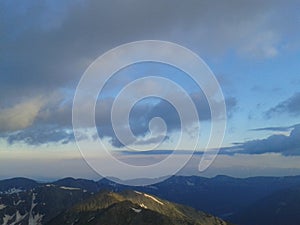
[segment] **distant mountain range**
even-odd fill
[[[187,177],[181,176],[174,176],[162,182],[150,186],[134,187],[121,185],[104,178],[98,181],[82,179],[65,178],[51,183],[41,183],[25,178],[16,178],[0,181],[0,224],[6,225],[11,224],[17,225],[50,224],[66,224],[72,220],[74,224],[120,224],[117,222],[113,223],[107,219],[116,211],[120,215],[128,215],[128,224],[142,224],[150,218],[160,220],[152,224],[175,224],[181,213],[186,220],[182,220],[180,224],[198,224],[192,221],[202,215],[203,221],[210,217],[217,223],[198,223],[202,224],[226,224],[225,222],[207,214],[211,214],[238,225],[293,225],[300,224],[300,176],[282,177],[257,177],[241,179],[224,176],[219,176],[212,178],[206,178],[194,176]],[[169,207],[165,213],[159,203],[146,195],[151,196]],[[207,213],[198,212],[180,205],[186,205]],[[77,218],[78,210],[82,213],[82,217]],[[150,199],[155,202],[151,209]],[[170,213],[174,208],[174,218]],[[147,208],[143,207],[147,203]],[[122,221],[124,216],[120,216]]]
[[[300,224],[300,185],[299,187],[291,188],[278,191],[270,195],[259,200],[247,207],[241,210],[236,214],[231,216],[230,220],[238,224],[253,225],[253,224],[276,225],[281,225],[285,224],[290,225],[296,225]]]

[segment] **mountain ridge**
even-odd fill
[[[178,204],[182,204],[216,216],[228,221],[237,221],[241,224],[247,224],[248,217],[244,217],[240,220],[234,220],[235,216],[247,211],[251,212],[251,206],[273,194],[282,191],[300,187],[300,176],[274,177],[261,177],[237,178],[221,175],[213,178],[209,178],[194,176],[174,176],[162,182],[146,186],[131,186],[118,184],[104,177],[98,181],[79,178],[65,178],[52,182],[39,182],[26,178],[17,178],[7,179],[0,181],[0,224],[3,224],[4,219],[7,221],[16,221],[22,217],[28,219],[30,214],[30,209],[32,204],[37,204],[32,211],[33,213],[32,217],[39,215],[43,215],[44,220],[48,220],[52,217],[82,200],[92,196],[96,193],[104,190],[116,192],[122,192],[130,189],[149,194]],[[53,201],[62,207],[50,209],[51,203],[43,204],[44,203]],[[35,200],[33,200],[33,193],[38,193]],[[68,199],[71,195],[73,200],[68,203]],[[50,211],[50,216],[45,216],[47,211]],[[298,218],[294,217],[295,221]]]
[[[52,220],[45,225],[68,224],[76,224],[81,225],[88,223],[92,225],[117,224],[129,224],[127,225],[142,224],[178,225],[180,224],[185,225],[193,224],[198,225],[202,224],[209,225],[224,225],[229,224],[222,220],[212,216],[185,206],[169,202],[170,201],[163,200],[154,196],[135,191],[129,190],[119,193],[107,191],[102,192],[83,202],[77,204]],[[117,218],[110,219],[114,216],[112,215],[118,215]]]

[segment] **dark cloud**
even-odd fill
[[[1,96],[7,96],[7,92],[15,96],[19,94],[29,94],[31,88],[36,87],[41,92],[49,92],[55,88],[68,85],[74,87],[87,66],[98,56],[107,50],[120,44],[141,39],[160,39],[178,42],[192,48],[214,54],[219,51],[225,52],[234,49],[238,52],[243,52],[249,55],[271,56],[276,54],[279,43],[278,39],[284,34],[288,34],[297,30],[294,11],[298,7],[293,7],[294,1],[287,4],[283,1],[251,1],[247,2],[233,1],[228,2],[191,0],[187,3],[179,0],[173,1],[169,0],[154,2],[149,0],[143,1],[130,0],[126,1],[98,1],[94,0],[84,1],[27,1],[23,3],[5,0],[0,2],[1,16],[1,55],[0,66],[1,70],[0,83]],[[281,20],[282,14],[286,14],[285,20]],[[298,35],[293,33],[295,40]]]
[[[180,131],[181,127],[181,123],[180,118],[175,108],[168,101],[161,99],[154,104],[150,103],[146,104],[142,102],[140,104],[136,104],[131,111],[129,122],[130,128],[135,136],[143,138],[150,132],[149,127],[149,123],[153,118],[158,117],[163,119],[166,125],[167,131],[165,140],[169,139],[172,132]],[[103,112],[97,115],[96,122],[97,126],[99,135],[102,139],[106,137],[110,139],[111,144],[116,147],[122,147],[124,146],[117,138],[113,129],[110,121],[111,107],[112,102],[110,101],[108,102],[109,106],[104,107],[103,103],[99,105],[98,110],[96,111]],[[206,99],[202,93],[192,93],[190,98],[194,101],[199,117],[199,121],[210,121],[211,117],[210,110],[208,103]],[[232,97],[225,100],[228,114],[232,114],[235,108],[237,103],[236,99]],[[147,140],[142,140],[135,142],[138,144],[150,144],[155,143],[160,140],[161,134],[155,134],[157,135]],[[124,117],[124,124],[119,124],[119,126],[124,126],[124,129],[129,126],[126,124],[126,120]],[[190,126],[197,121],[190,121]]]
[[[286,35],[294,37],[299,41],[298,28],[294,17],[299,15],[293,1],[286,5],[284,1],[250,1],[246,2],[236,1],[201,1],[193,0],[188,2],[167,0],[154,2],[149,0],[143,1],[134,0],[122,1],[98,1],[94,0],[82,1],[27,1],[22,3],[8,0],[2,0],[0,4],[0,24],[1,28],[0,43],[1,47],[0,62],[0,121],[5,121],[11,113],[15,113],[24,102],[41,95],[42,103],[30,102],[27,106],[33,112],[19,119],[19,124],[12,126],[8,123],[0,130],[5,132],[9,129],[14,131],[19,129],[18,133],[12,133],[10,144],[22,138],[29,144],[39,143],[34,139],[39,135],[43,144],[49,136],[49,143],[55,140],[62,141],[65,135],[69,141],[67,130],[71,128],[71,104],[75,87],[84,71],[93,60],[106,51],[123,43],[144,39],[160,39],[179,43],[201,53],[215,55],[221,53],[232,52],[253,57],[272,57],[276,55],[282,38]],[[144,136],[148,131],[148,122],[152,117],[157,115],[164,118],[170,132],[180,129],[178,119],[170,106],[161,101],[150,109],[142,109],[132,121],[133,130],[137,135]],[[95,116],[100,122],[101,136],[111,138],[112,143],[118,147],[118,142],[112,131],[108,113],[106,108]],[[210,111],[201,95],[192,93],[201,120],[210,120]],[[227,105],[229,117],[236,104],[236,98],[227,98]],[[63,90],[63,97],[46,100],[54,92]],[[48,126],[60,127],[61,131],[55,130],[48,131]],[[286,15],[284,21],[281,15]],[[45,129],[39,130],[43,125]],[[105,103],[108,108],[110,103]],[[40,133],[35,135],[34,131]]]
[[[237,153],[242,154],[254,154],[275,153],[279,153],[285,156],[296,155],[300,155],[300,125],[295,125],[289,136],[284,135],[280,134],[272,135],[265,139],[261,139],[248,141],[243,143],[235,143],[235,147],[224,149],[222,154],[233,154]]]
[[[274,107],[268,110],[265,114],[268,118],[272,117],[273,115],[285,113],[289,114],[293,116],[299,116],[300,114],[300,92],[298,92],[294,94],[294,95],[287,99],[281,102]]]
[[[62,93],[50,95],[47,103],[37,104],[33,101],[11,109],[4,114],[4,110],[0,116],[0,120],[7,121],[13,114],[22,115],[19,111],[26,108],[26,112],[30,115],[30,122],[26,113],[16,121],[16,116],[13,122],[16,127],[15,131],[7,130],[3,130],[1,137],[7,139],[8,143],[12,144],[23,139],[26,144],[35,145],[46,143],[49,137],[49,142],[62,141],[68,142],[73,140],[70,135],[72,128],[72,100],[66,101],[61,94]],[[142,138],[136,143],[141,145],[144,144],[156,143],[157,140],[160,140],[161,134],[157,133],[149,139],[145,140],[144,137],[150,133],[149,124],[151,120],[156,117],[162,118],[166,124],[167,130],[165,141],[169,138],[172,132],[181,130],[180,118],[175,108],[168,101],[161,99],[157,99],[154,101],[148,101],[145,103],[142,101],[134,106],[131,111],[129,121],[130,128],[135,136]],[[97,105],[95,114],[98,133],[101,138],[108,138],[112,145],[119,148],[124,146],[117,138],[111,124],[111,107],[115,98],[110,98],[101,99]],[[211,116],[208,103],[202,92],[195,92],[191,94],[191,98],[194,102],[201,121],[209,121]],[[235,98],[228,98],[226,101],[228,114],[232,113],[237,104]],[[82,117],[89,108],[82,104]],[[119,126],[128,126],[124,118],[124,124],[119,124]],[[191,120],[189,126],[196,122]],[[32,107],[37,105],[39,107]]]

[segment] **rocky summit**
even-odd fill
[[[224,225],[229,224],[220,219],[200,211],[196,211],[195,209],[167,201],[148,194],[136,191],[126,191],[119,193],[104,191],[68,209],[48,222],[47,225],[67,224],[74,225],[84,225],[88,224],[93,225],[150,225],[190,225],[194,224],[201,225]]]

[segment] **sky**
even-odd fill
[[[87,146],[88,151],[105,151],[96,145],[97,139],[101,139],[107,148],[121,160],[143,165],[156,160],[161,161],[174,149],[181,130],[183,130],[182,144],[178,157],[192,150],[198,152],[178,174],[187,175],[212,176],[222,174],[240,177],[269,175],[276,176],[300,174],[300,30],[300,1],[217,1],[175,0],[152,1],[148,0],[102,1],[89,0],[43,1],[20,1],[2,0],[0,4],[0,178],[23,176],[43,180],[70,176],[96,179],[100,177],[83,158],[74,137],[72,122],[72,107],[77,85],[88,67],[100,56],[111,49],[126,43],[143,40],[161,40],[175,43],[191,50],[201,57],[214,74],[221,88],[226,106],[227,126],[218,156],[207,170],[200,172],[197,166],[209,137],[211,126],[211,111],[203,89],[195,84],[184,71],[166,64],[151,62],[138,63],[121,69],[111,77],[96,100],[95,119],[98,133],[97,138],[86,126],[82,129],[79,142]],[[189,120],[186,130],[180,123],[180,116],[172,104],[160,98],[150,97],[137,102],[132,109],[128,120],[120,120],[118,125],[125,138],[139,150],[152,149],[158,141],[162,141],[156,152],[151,151],[134,154],[127,150],[114,132],[110,118],[112,106],[122,88],[138,79],[148,76],[160,76],[173,81],[187,92],[193,102],[199,118]],[[182,94],[170,86],[145,79],[133,90],[139,94],[165,91],[166,96],[181,100]],[[201,127],[199,144],[195,150],[191,144],[195,138],[191,130],[199,123]],[[163,127],[153,127],[156,133],[149,130],[149,122],[158,117],[164,120]],[[119,105],[119,119],[123,114],[131,97],[123,94],[124,102]],[[127,131],[128,123],[138,142],[131,142]],[[87,101],[81,100],[83,118],[88,112]],[[125,171],[116,171],[128,178],[132,177]]]

